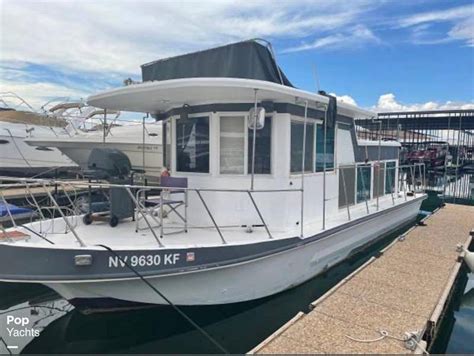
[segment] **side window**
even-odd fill
[[[188,172],[209,173],[209,117],[197,117],[176,121],[176,135],[177,171],[184,172]]]
[[[220,173],[225,174],[245,174],[245,117],[224,117],[220,117]]]
[[[255,164],[255,168],[254,172],[257,174],[271,174],[271,143],[272,121],[271,117],[265,117],[265,124],[263,128],[259,130],[256,130]],[[248,128],[248,174],[251,174],[252,170],[252,160],[253,130]]]
[[[356,168],[353,166],[349,166],[345,167],[339,167],[339,194],[338,207],[344,207],[348,205],[353,205],[355,202],[355,181],[356,179],[355,174]]]
[[[356,199],[357,203],[360,203],[370,199],[371,185],[371,179],[372,181],[371,172],[371,164],[365,165],[357,165],[357,188]]]
[[[384,195],[385,187],[385,162],[375,162],[374,165],[374,197],[379,197]],[[377,164],[379,163],[380,165]]]
[[[386,162],[386,166],[385,185],[385,194],[395,193],[396,162]]]
[[[329,128],[326,129],[326,154],[324,154],[324,124],[317,124],[316,135],[316,171],[321,173],[324,169],[324,162],[326,165],[326,170],[334,170],[334,162],[335,158],[334,154],[335,140],[335,127]]]
[[[291,121],[291,164],[290,162],[291,169],[291,173],[301,173],[302,165],[303,142],[304,138],[304,122],[298,121]],[[305,172],[313,172],[314,152],[314,125],[307,122],[306,127],[305,159]]]

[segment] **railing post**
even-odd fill
[[[223,244],[227,244],[214,218],[203,198],[200,193],[200,191],[196,189],[195,191],[203,204],[204,207],[212,221],[221,239]]]
[[[43,188],[47,194],[53,204],[58,210],[65,223],[69,228],[81,246],[82,247],[86,247],[86,245],[78,235],[73,226],[72,226],[67,218],[62,211],[62,210],[57,202],[54,198],[51,193],[47,188],[44,182],[43,184]]]
[[[269,239],[271,239],[273,238],[271,234],[265,221],[264,220],[262,215],[250,191],[247,191],[248,194],[256,210],[258,215],[259,215],[261,222],[262,222],[269,237]]]
[[[346,185],[344,173],[344,168],[343,170],[340,166],[339,169],[339,174],[343,175],[342,176],[343,187],[344,191],[345,202],[347,209],[348,219],[350,222],[351,218],[350,211],[347,194],[346,187]]]
[[[362,172],[361,173],[361,180],[363,188],[364,198],[365,203],[367,212],[368,215],[370,213],[369,210],[368,202],[366,192],[365,184]],[[370,198],[370,190],[369,192],[369,200]],[[364,167],[362,168],[368,168],[366,167],[362,166]],[[369,168],[371,169],[370,165]]]

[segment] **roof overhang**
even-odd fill
[[[250,79],[228,78],[186,78],[161,81],[146,82],[114,89],[90,96],[86,101],[90,105],[109,110],[115,110],[136,112],[159,113],[165,112],[173,108],[181,107],[186,104],[191,106],[212,103],[242,103],[254,101],[255,90],[257,90],[257,101],[268,101],[304,104],[308,100],[308,106],[312,108],[328,103],[328,97],[317,94],[270,82]],[[376,116],[374,112],[367,111],[348,104],[338,102],[338,113],[352,117],[363,117],[367,118]]]

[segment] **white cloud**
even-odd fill
[[[355,100],[350,96],[348,95],[344,95],[340,96],[334,93],[330,93],[330,95],[335,96],[336,96],[338,102],[343,102],[347,104],[351,104],[352,105],[357,106],[357,104]]]
[[[370,43],[382,43],[382,41],[367,27],[363,25],[356,25],[356,26],[349,28],[346,32],[333,34],[323,37],[318,38],[310,43],[306,43],[296,46],[288,48],[283,51],[285,53],[297,52],[302,51],[320,48],[341,48],[356,47]]]
[[[423,103],[417,103],[407,104],[401,103],[397,101],[396,96],[392,93],[388,93],[380,96],[376,105],[371,107],[370,109],[377,112],[404,111],[418,111],[441,110],[468,109],[474,109],[474,102],[461,102],[447,101],[443,103],[431,101]]]
[[[468,5],[460,6],[443,10],[425,12],[416,14],[403,18],[398,21],[398,26],[402,28],[412,28],[411,38],[414,43],[419,44],[435,44],[453,41],[464,41],[467,46],[474,46],[474,3]],[[447,23],[452,26],[449,31],[441,35],[432,32],[431,25],[435,23]]]
[[[138,73],[140,64],[172,55],[239,40],[258,37],[281,38],[300,38],[316,32],[341,28],[357,21],[357,15],[368,6],[369,0],[357,0],[347,4],[340,2],[330,2],[319,0],[285,1],[259,0],[246,2],[227,0],[189,1],[157,1],[101,0],[63,1],[1,0],[2,15],[1,61],[26,61],[76,70],[127,73]]]
[[[16,107],[20,102],[9,95],[4,95],[7,93],[15,93],[25,100],[26,102],[36,110],[38,110],[48,101],[54,98],[62,98],[62,101],[75,100],[87,97],[90,93],[64,86],[48,82],[39,82],[35,83],[23,82],[2,81],[0,96],[0,101],[4,101],[4,103],[12,107]]]

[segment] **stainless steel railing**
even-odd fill
[[[64,222],[66,233],[70,231],[80,246],[86,246],[86,242],[80,237],[76,229],[77,223],[74,219],[80,215],[76,203],[79,189],[103,189],[118,188],[125,189],[133,204],[136,220],[140,214],[160,247],[164,247],[163,240],[164,233],[163,208],[163,189],[170,189],[181,192],[185,195],[185,209],[187,209],[189,192],[195,193],[212,223],[212,227],[216,230],[223,244],[228,244],[224,234],[202,193],[207,192],[221,192],[247,195],[269,239],[274,238],[263,214],[255,199],[255,194],[274,193],[296,193],[301,194],[301,199],[305,199],[303,188],[285,189],[262,189],[258,190],[238,189],[183,188],[163,187],[159,185],[124,185],[101,182],[67,181],[48,179],[39,179],[0,177],[0,181],[7,180],[12,183],[0,184],[0,197],[2,202],[7,203],[3,190],[7,188],[24,187],[26,195],[31,206],[38,212],[40,221],[47,221],[56,212]],[[425,164],[404,165],[391,167],[384,166],[384,180],[388,177],[389,191],[394,206],[396,203],[395,195],[402,193],[406,202],[409,195],[418,193],[423,190],[426,184],[426,173]],[[362,164],[342,165],[330,170],[338,174],[342,180],[342,191],[338,192],[344,196],[344,204],[338,208],[346,208],[348,222],[352,219],[352,209],[360,203],[357,201],[359,169],[368,168]],[[151,220],[153,216],[148,213],[140,199],[139,193],[151,190],[159,190],[160,208],[160,221],[154,226]],[[384,181],[382,191],[379,181],[376,193],[374,185],[364,181],[363,174],[360,174],[363,201],[365,205],[367,214],[371,213],[369,203],[371,196],[376,196],[388,195]],[[348,189],[346,177],[343,169],[353,167],[355,171],[354,188],[354,203],[350,204],[349,194],[352,190]],[[51,205],[46,207],[42,206],[35,196],[33,188],[42,189]],[[62,192],[68,204],[63,206],[58,202],[57,197],[51,191],[50,186],[54,186]],[[7,211],[13,226],[17,226],[14,217],[8,209],[7,204]],[[184,222],[184,231],[188,230],[188,221],[186,212]],[[390,170],[394,170],[393,174],[387,174]],[[375,162],[369,167],[372,171]],[[48,210],[48,217],[43,213]],[[396,182],[390,180],[395,176]],[[155,229],[159,227],[159,235]],[[40,234],[44,232],[40,227]],[[75,196],[70,196],[72,191]]]

